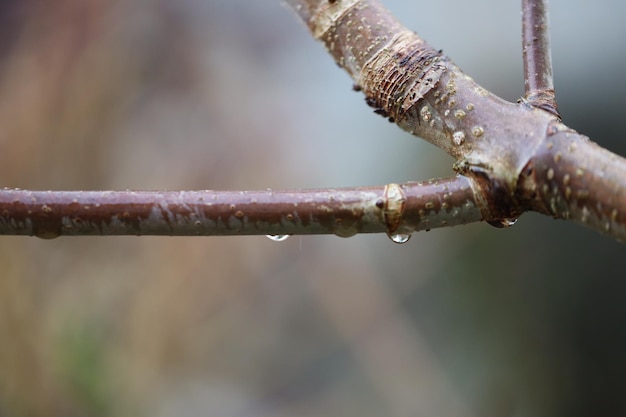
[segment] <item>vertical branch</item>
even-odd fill
[[[547,0],[522,0],[522,31],[525,91],[525,98],[532,106],[544,109],[560,118],[555,97],[550,49],[550,42],[548,22]]]

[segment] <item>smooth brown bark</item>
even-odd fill
[[[532,105],[550,112],[559,117],[558,107],[556,102],[553,78],[547,5],[547,0],[522,0],[522,35],[525,90],[525,99]]]
[[[386,233],[390,235],[408,235],[415,231],[481,221],[481,207],[474,197],[471,181],[465,177],[457,175],[446,179],[432,180],[423,183],[389,184],[385,186],[318,190],[208,191],[134,192],[130,191],[52,192],[3,189],[0,193],[0,235],[32,235],[42,238],[83,235],[203,235],[275,235],[298,234],[334,234],[345,238],[358,233]]]

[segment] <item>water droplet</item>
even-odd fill
[[[410,234],[403,234],[397,233],[399,234],[388,234],[388,236],[394,243],[401,244],[408,242],[410,240],[411,236]]]
[[[504,219],[500,219],[491,221],[487,221],[487,223],[494,227],[499,228],[507,228],[512,226],[516,223],[518,219],[516,218],[502,218]]]
[[[288,239],[290,235],[286,234],[287,235],[266,235],[266,237],[273,241],[278,242],[280,242],[284,241]]]
[[[58,238],[61,234],[61,231],[55,228],[46,229],[44,228],[39,228],[34,230],[33,231],[33,235],[36,237],[47,240]]]

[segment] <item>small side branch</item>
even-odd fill
[[[550,112],[560,118],[555,97],[550,49],[550,40],[548,20],[547,0],[522,0],[522,33],[524,70],[525,88],[525,99],[532,105]]]
[[[346,237],[359,233],[386,233],[391,236],[408,235],[415,231],[480,221],[482,217],[470,179],[459,175],[449,178],[420,182],[371,187],[316,190],[272,191],[177,191],[169,192],[147,191],[94,191],[52,192],[5,189],[0,191],[0,235],[31,235],[48,239],[64,235],[152,235],[189,236],[331,234]]]

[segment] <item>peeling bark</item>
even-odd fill
[[[525,2],[525,38],[536,45],[525,45],[527,84],[527,99],[516,103],[509,103],[490,93],[461,71],[450,59],[428,44],[415,33],[404,27],[376,0],[327,1],[323,0],[287,0],[317,38],[322,41],[337,63],[349,73],[365,95],[367,104],[405,130],[434,144],[456,158],[454,170],[471,178],[476,186],[476,198],[483,210],[483,219],[494,225],[506,225],[524,212],[533,210],[559,218],[570,219],[622,240],[626,238],[626,220],[622,214],[626,205],[626,160],[601,148],[586,138],[561,124],[554,100],[546,23],[547,17],[544,2]],[[559,179],[570,181],[558,188],[554,181]],[[585,174],[576,176],[582,168]]]
[[[626,159],[607,151],[561,123],[557,112],[546,111],[541,97],[535,97],[537,91],[551,90],[551,81],[547,37],[532,48],[536,59],[528,58],[528,74],[527,97],[518,103],[510,103],[490,93],[465,74],[447,57],[403,26],[376,0],[287,0],[289,4],[339,64],[353,77],[355,90],[364,92],[366,103],[403,129],[436,145],[454,157],[456,176],[422,183],[343,189],[283,191],[111,192],[42,192],[0,189],[0,234],[31,235],[48,238],[64,235],[247,235],[334,234],[345,237],[360,233],[386,233],[399,242],[415,231],[484,220],[498,227],[511,225],[519,215],[531,210],[562,219],[569,219],[621,240],[626,239]],[[540,8],[537,15],[524,14],[540,26],[536,34],[546,34],[540,23],[546,11]]]

